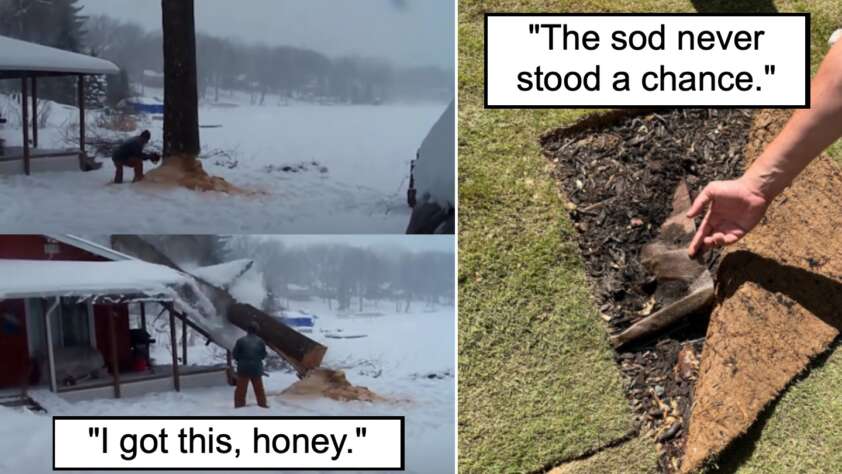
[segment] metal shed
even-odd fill
[[[21,147],[0,147],[0,172],[30,174],[34,163],[38,164],[37,169],[54,169],[53,162],[57,161],[78,160],[79,169],[83,169],[87,156],[85,152],[85,106],[84,101],[85,75],[118,74],[119,68],[114,64],[105,60],[82,54],[62,50],[16,39],[0,36],[0,79],[21,79],[21,110],[23,142]],[[38,142],[37,91],[39,77],[76,76],[78,84],[77,97],[79,112],[79,126],[80,144],[78,149],[51,150],[39,148]],[[28,125],[30,114],[30,100],[31,98],[32,130]],[[30,148],[30,136],[33,142]]]

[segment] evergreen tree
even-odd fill
[[[105,106],[107,91],[107,83],[105,75],[88,76],[85,85],[85,103],[87,107],[94,108],[101,108]]]
[[[106,75],[95,75],[93,76],[88,76],[85,83],[84,99],[87,107],[92,108],[101,108],[106,105],[107,91],[107,80]],[[98,56],[93,52],[89,53],[94,57]]]
[[[80,13],[82,9],[78,0],[0,0],[0,34],[68,51],[79,52],[84,31],[83,26],[86,20]],[[76,101],[76,79],[67,77],[45,79],[39,83],[39,97],[73,105]]]

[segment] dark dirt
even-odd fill
[[[304,162],[287,164],[271,165],[264,166],[264,171],[268,173],[276,173],[280,172],[287,173],[293,173],[317,171],[323,175],[329,171],[327,166],[323,165],[317,161],[311,161],[309,162]]]
[[[718,110],[694,109],[690,110],[636,112],[618,111],[590,117],[577,124],[543,135],[541,142],[546,156],[555,164],[556,176],[568,200],[567,207],[577,232],[579,247],[601,312],[611,334],[616,334],[657,310],[687,289],[679,283],[659,284],[640,261],[640,248],[656,239],[661,225],[671,212],[673,192],[681,179],[685,180],[693,198],[708,181],[738,177],[742,172],[752,117],[751,111],[728,109]],[[686,323],[659,335],[657,341],[649,340],[622,349],[616,356],[620,369],[628,378],[627,392],[642,432],[651,431],[661,446],[660,468],[664,472],[673,472],[678,469],[688,425],[692,395],[709,315],[709,308],[685,318]],[[719,259],[719,253],[710,253],[705,263],[714,273]]]

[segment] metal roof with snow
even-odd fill
[[[3,36],[0,36],[0,77],[20,77],[24,75],[79,75],[112,74],[119,73],[119,68],[112,62],[102,59]]]
[[[69,234],[45,234],[45,236],[53,240],[84,250],[112,261],[133,260],[140,260],[134,257],[99,244],[84,238]]]
[[[36,297],[72,296],[83,297],[92,296],[143,295],[171,300],[175,295],[174,287],[188,282],[185,275],[168,267],[136,260],[100,262],[41,260],[0,259],[0,275],[15,275],[0,286],[0,299],[10,299]]]

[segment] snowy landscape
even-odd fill
[[[428,245],[427,250],[411,251],[401,237],[391,237],[391,243],[383,244],[385,237],[347,237],[347,242],[301,244],[280,236],[227,238],[160,236],[145,240],[178,262],[189,274],[228,288],[238,301],[255,303],[283,321],[308,321],[306,335],[329,349],[320,367],[343,371],[352,385],[366,387],[384,399],[379,401],[336,401],[322,397],[292,398],[280,393],[299,380],[294,371],[274,354],[266,364],[268,376],[264,378],[270,409],[257,408],[252,391],[248,395],[246,409],[233,409],[233,388],[222,384],[214,387],[172,390],[119,399],[103,398],[70,402],[42,386],[30,389],[28,395],[48,413],[0,406],[0,472],[48,473],[52,471],[52,458],[44,455],[52,441],[52,416],[203,416],[406,416],[406,466],[408,472],[435,473],[452,471],[455,461],[455,309],[449,296],[434,294],[454,285],[452,268],[440,267],[440,271],[401,270],[400,261],[435,261],[437,255],[447,256]],[[324,282],[318,267],[325,265],[308,260],[322,254],[326,244],[334,249],[334,255],[370,255],[366,271],[349,272],[340,265],[332,267],[341,278],[332,283]],[[158,342],[152,345],[151,356],[155,363],[171,361],[168,318],[154,317],[159,307],[147,304],[150,334]],[[190,330],[188,341],[189,365],[225,364],[225,350]],[[152,276],[150,263],[132,261],[108,263],[125,268],[124,285],[129,285],[135,267],[146,271],[136,276],[140,282]],[[438,241],[437,248],[453,247],[451,237],[428,237]],[[402,284],[418,289],[416,296],[403,296]],[[364,281],[369,281],[386,292],[374,296]],[[424,290],[425,279],[444,280]],[[254,254],[254,263],[238,258],[242,253]],[[346,299],[340,295],[344,288],[354,288]],[[67,266],[85,267],[76,261],[63,263]],[[310,261],[311,265],[294,265],[294,261]],[[158,269],[166,275],[173,270]]]
[[[430,129],[448,104],[326,105],[296,102],[277,105],[278,99],[267,99],[267,106],[251,105],[248,94],[231,93],[223,103],[202,103],[199,110],[203,168],[211,175],[218,176],[251,193],[243,196],[145,184],[112,184],[115,172],[109,156],[97,156],[103,167],[94,171],[47,172],[0,177],[0,199],[11,204],[0,208],[1,222],[14,223],[16,231],[86,233],[95,228],[98,232],[133,233],[176,229],[183,233],[403,233],[411,210],[406,203],[410,163]],[[43,148],[67,148],[78,125],[78,108],[50,102],[42,107],[49,111],[38,137]],[[105,135],[116,139],[127,138],[149,128],[153,137],[150,148],[161,147],[163,120],[153,115],[143,117],[133,132],[122,132],[97,129],[98,112],[88,113],[89,135]],[[8,146],[21,146],[21,129],[13,120],[16,103],[8,96],[0,96],[0,113],[11,122],[0,126],[0,136]]]
[[[251,0],[235,7],[227,0],[0,0],[0,201],[0,397],[0,472],[49,473],[56,463],[54,416],[405,417],[401,439],[368,437],[377,450],[403,447],[405,471],[418,474],[456,471],[455,94],[455,1],[374,0],[363,2]],[[59,442],[60,449],[87,455],[71,443]],[[242,386],[251,384],[243,407]]]
[[[92,0],[55,0],[33,3],[0,0],[0,199],[7,203],[0,210],[0,222],[14,232],[127,233],[406,233],[417,193],[417,203],[436,202],[449,224],[416,233],[453,233],[455,174],[453,2],[372,1],[341,4],[324,0],[301,3],[255,0],[246,7],[227,11],[228,2]],[[147,129],[152,141],[122,157],[127,180],[115,185],[114,150]],[[145,182],[128,184],[134,176],[128,161],[148,158],[155,152],[161,160],[143,162]],[[99,163],[84,162],[85,173],[75,169],[82,140],[86,157]],[[80,139],[80,117],[84,111],[84,138]],[[346,22],[350,14],[362,21]]]
[[[35,474],[52,472],[52,458],[44,455],[52,442],[52,415],[100,416],[176,416],[185,414],[223,416],[354,416],[397,415],[406,417],[406,472],[438,473],[451,471],[455,461],[455,399],[454,308],[444,307],[398,315],[385,313],[375,316],[339,316],[322,307],[304,305],[300,310],[319,315],[318,328],[311,336],[330,347],[324,366],[343,369],[352,383],[365,386],[389,400],[385,402],[340,402],[326,399],[314,400],[284,400],[278,393],[298,380],[293,372],[273,370],[265,380],[270,407],[268,411],[257,407],[251,393],[247,408],[236,410],[232,407],[233,389],[225,386],[152,394],[136,398],[117,400],[102,400],[68,403],[47,390],[33,391],[30,395],[49,411],[46,415],[0,407],[0,440],[0,472],[27,472]],[[366,335],[360,338],[332,339],[324,334],[339,331]]]

